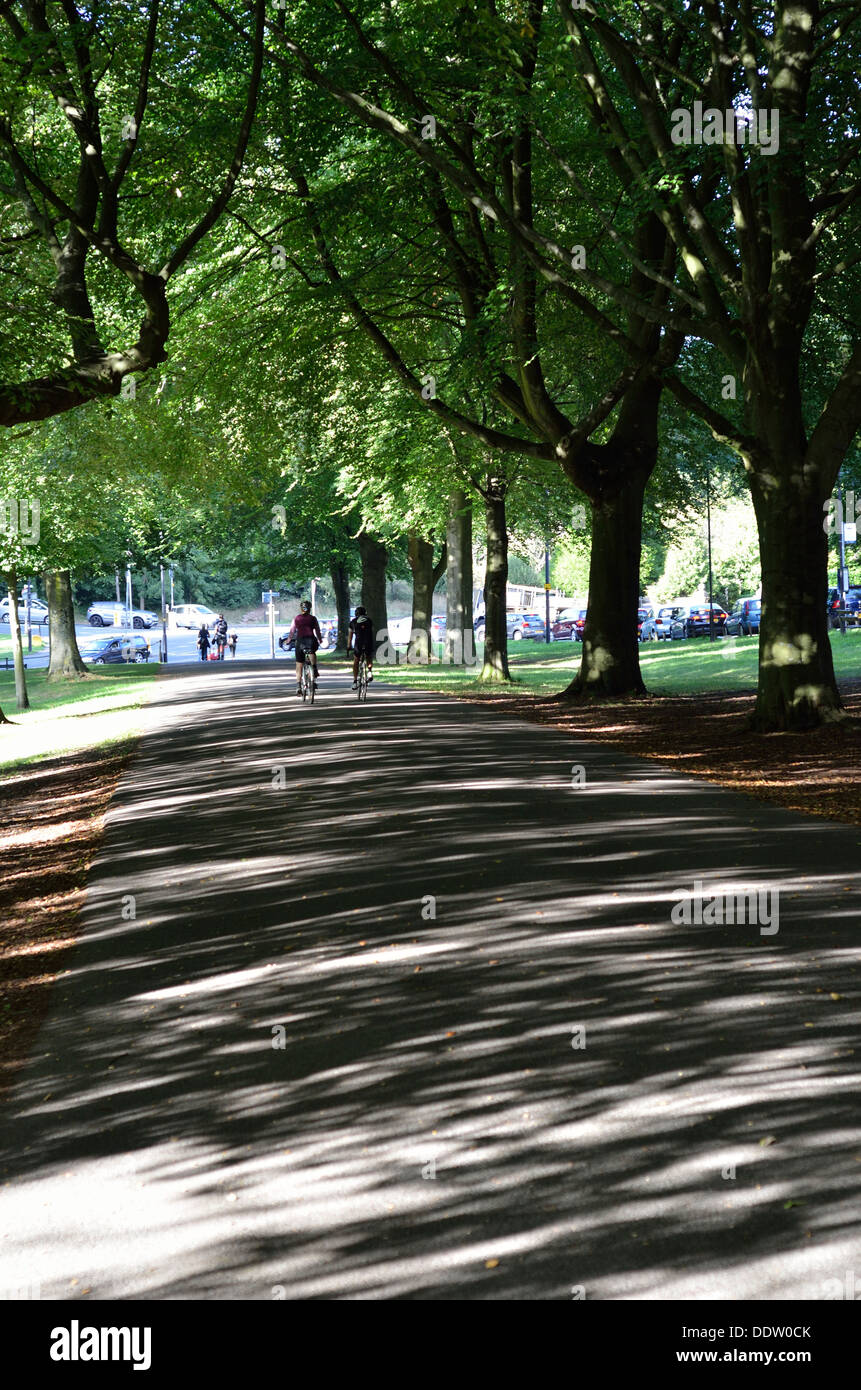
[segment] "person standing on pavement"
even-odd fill
[[[235,659],[238,638],[238,634],[234,631],[230,633],[228,640],[228,645],[232,659]]]
[[[208,630],[205,624],[202,624],[199,630],[197,638],[197,645],[200,650],[200,661],[207,661],[208,659],[210,644],[210,638]]]
[[[223,614],[219,614],[214,626],[215,640],[217,651],[217,656],[219,660],[224,660],[224,651],[227,640],[228,626]]]

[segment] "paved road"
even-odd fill
[[[237,627],[239,660],[242,656],[270,660],[270,641],[268,625],[249,625]],[[196,647],[196,632],[186,629],[168,632],[168,664],[199,663],[199,654]],[[93,627],[85,622],[76,624],[76,633],[79,644],[103,637],[120,636],[131,631],[117,627]],[[48,663],[47,627],[33,628],[34,634],[39,633],[45,644],[27,653],[25,636],[25,663],[29,669],[43,669]],[[158,659],[161,631],[161,626],[152,629],[136,630],[131,635],[144,637],[149,643],[154,661]],[[279,623],[276,628],[276,641],[289,624]],[[276,645],[277,660],[288,660],[289,653],[281,654]],[[0,626],[0,635],[8,635],[8,627]],[[11,665],[11,657],[5,659],[7,667]],[[225,661],[232,660],[227,652]]]
[[[538,726],[490,717],[474,707],[375,684],[364,707],[331,672],[313,709],[295,702],[286,666],[237,665],[163,677],[156,686],[141,754],[119,788],[89,891],[84,932],[5,1118],[0,1171],[0,1289],[37,1281],[50,1299],[369,1297],[591,1299],[817,1299],[858,1265],[860,1160],[857,829],[799,818]],[[779,927],[673,925],[674,894],[699,880],[780,888]],[[572,764],[584,765],[586,785],[572,785]]]

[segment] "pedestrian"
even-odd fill
[[[232,659],[235,659],[238,635],[235,631],[230,633],[228,640],[228,644],[231,654]]]
[[[208,630],[204,622],[199,629],[197,640],[197,645],[200,651],[200,661],[207,661],[209,653],[210,639]]]
[[[215,641],[217,649],[217,660],[224,660],[224,650],[227,640],[228,625],[223,614],[219,614],[214,626],[215,636]]]

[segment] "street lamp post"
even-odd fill
[[[846,619],[845,615],[846,603],[846,563],[845,540],[845,499],[843,482],[841,476],[838,518],[839,522],[838,559],[838,601],[841,635],[846,636]]]
[[[549,549],[546,541],[545,556],[545,581],[544,585],[545,591],[545,643],[549,644],[551,640],[550,619],[550,558]]]
[[[167,653],[167,629],[165,603],[165,573],[163,563],[160,563],[160,586],[161,608],[162,632],[162,661],[166,663],[168,658]]]

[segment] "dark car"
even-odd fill
[[[846,621],[852,625],[861,624],[861,586],[851,584],[844,593],[843,611]],[[828,623],[830,628],[839,628],[841,611],[840,594],[838,588],[833,588],[829,590],[828,601]]]
[[[709,605],[693,607],[672,621],[669,636],[673,639],[707,636],[710,630]],[[726,636],[727,613],[715,603],[711,605],[711,622],[716,636]]]
[[[744,636],[760,633],[761,600],[754,598],[746,598],[738,601],[730,615],[725,620],[725,635],[729,636],[740,635]]]
[[[567,640],[582,641],[587,612],[587,608],[569,608],[561,611],[551,626],[552,640]]]
[[[335,648],[337,640],[337,620],[327,619],[319,619],[322,638],[320,645],[320,650],[329,651]],[[289,630],[278,637],[278,646],[283,651],[293,651],[295,644],[294,638],[290,637]]]
[[[338,624],[337,620],[327,619],[319,619],[322,638],[320,645],[320,651],[330,651],[335,648],[337,641]],[[295,644],[294,639],[290,638],[289,631],[281,635],[278,640],[280,650],[290,651],[294,649]]]
[[[82,640],[79,645],[80,654],[86,665],[130,662],[143,663],[150,661],[150,645],[146,638],[128,633],[121,636],[93,638]]]

